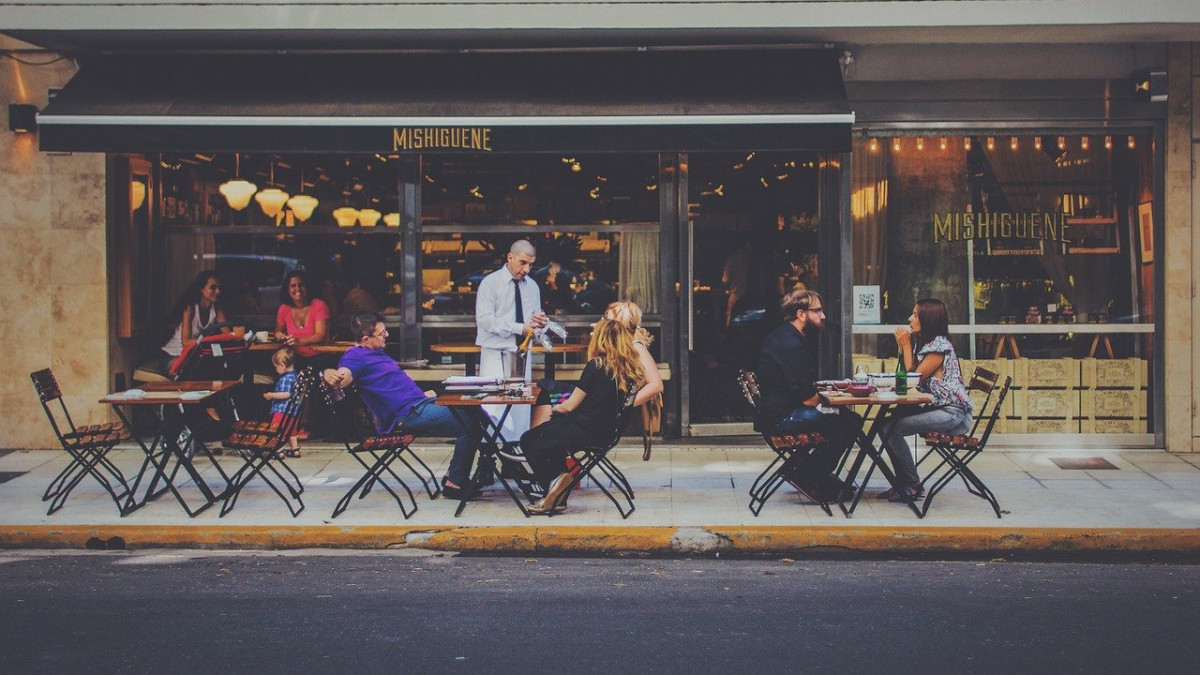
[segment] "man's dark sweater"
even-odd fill
[[[786,323],[766,336],[762,343],[756,372],[767,417],[774,422],[791,413],[818,392],[815,383],[818,371],[817,341],[808,339],[790,323]]]

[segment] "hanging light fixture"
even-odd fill
[[[236,211],[240,211],[248,206],[250,199],[257,191],[257,185],[240,177],[240,153],[235,153],[235,177],[222,183],[217,190],[225,197],[230,208]]]
[[[916,149],[919,151],[923,151],[924,147],[924,141],[923,137],[918,136],[916,140]]]
[[[346,170],[346,185],[343,195],[346,202],[346,205],[333,210],[332,214],[339,227],[345,228],[354,226],[358,222],[359,210],[349,205],[350,195],[350,159],[345,160]]]
[[[130,211],[137,211],[145,203],[146,193],[146,183],[136,180],[131,180],[130,187]]]
[[[1088,151],[1090,147],[1090,140],[1089,136],[1085,135],[1081,137],[1080,146],[1082,151]]]
[[[383,222],[388,227],[400,227],[400,214],[397,212],[392,212],[383,216]]]
[[[1035,150],[1039,152],[1042,151],[1043,143],[1041,136],[1034,136],[1034,146]]]
[[[1127,145],[1128,149],[1132,150],[1136,148],[1136,143],[1135,136],[1129,135],[1127,139]]]
[[[290,197],[288,193],[275,186],[274,175],[274,161],[273,157],[270,163],[268,187],[260,191],[255,195],[255,199],[266,216],[274,218],[280,213]]]
[[[943,151],[947,149],[948,142],[946,137],[940,137],[939,142],[939,149]]]
[[[972,145],[971,137],[965,135],[963,143],[964,151],[970,152]]]
[[[871,138],[869,142],[869,148],[870,152],[874,153],[878,151],[878,140],[875,138]]]
[[[1106,135],[1104,138],[1104,146],[1106,150],[1111,150],[1113,146],[1113,143],[1111,135]]]
[[[373,208],[368,207],[358,211],[357,220],[358,224],[363,227],[374,227],[382,217],[382,213]]]
[[[300,172],[300,179],[299,194],[293,196],[287,200],[287,207],[295,214],[295,218],[301,222],[307,221],[312,215],[319,204],[319,199],[304,193],[306,186],[304,178],[303,166]]]

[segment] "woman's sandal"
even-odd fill
[[[286,457],[291,458],[301,458],[301,453],[300,449],[286,449]]]

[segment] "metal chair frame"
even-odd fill
[[[994,401],[991,396],[996,388],[998,374],[978,367],[968,388],[985,392],[987,396],[968,434],[954,435],[936,432],[923,435],[924,439],[930,447],[925,456],[935,452],[941,460],[922,480],[922,484],[927,484],[926,493],[921,510],[922,517],[927,513],[934,497],[956,477],[961,478],[969,493],[984,499],[991,505],[997,516],[1001,519],[1001,510],[995,495],[968,465],[984,450],[1001,412],[1005,400],[1011,388],[1012,378],[1006,377]]]
[[[43,369],[30,375],[49,422],[64,451],[71,457],[70,463],[52,479],[42,496],[42,500],[51,502],[47,515],[51,515],[60,510],[71,493],[86,476],[90,475],[110,494],[122,517],[132,511],[132,491],[123,473],[106,456],[118,443],[131,437],[123,422],[113,422],[95,425],[76,426],[62,397],[61,390],[51,369]],[[58,402],[58,412],[52,407],[53,402]]]
[[[813,453],[819,445],[825,442],[825,438],[819,433],[780,435],[773,434],[774,423],[766,416],[757,379],[752,371],[740,370],[738,379],[744,396],[753,411],[755,429],[759,431],[767,445],[776,455],[752,483],[749,489],[749,507],[753,515],[758,516],[766,503],[792,475],[811,459]],[[804,492],[805,496],[813,500],[828,515],[832,517],[831,502],[823,501],[816,495]]]
[[[234,432],[222,444],[224,448],[235,451],[243,460],[243,465],[230,476],[229,484],[219,516],[223,517],[232,510],[245,486],[257,476],[284,502],[294,518],[305,508],[301,495],[305,489],[298,476],[281,455],[282,450],[299,427],[303,413],[305,400],[314,385],[315,375],[313,368],[309,367],[301,371],[285,410],[283,423],[271,430],[264,432],[251,430]]]
[[[431,500],[441,495],[441,488],[432,469],[410,448],[415,436],[398,429],[386,434],[362,434],[348,410],[338,411],[341,404],[335,393],[340,391],[319,380],[323,396],[327,406],[341,428],[341,437],[347,451],[364,469],[364,473],[336,504],[332,514],[333,519],[345,511],[356,492],[359,499],[365,498],[376,484],[382,486],[396,501],[405,519],[410,518],[418,509],[413,490],[391,469],[394,462],[399,461],[420,481]],[[410,511],[400,495],[385,479],[385,474],[391,477],[407,495],[411,507]],[[421,469],[408,462],[410,457]],[[351,391],[356,393],[354,385],[350,386]],[[363,406],[369,418],[371,413]],[[363,456],[369,456],[371,460],[366,460]]]
[[[625,427],[629,421],[635,408],[634,401],[637,393],[630,393],[626,397],[618,414],[614,430],[608,441],[603,444],[580,446],[570,451],[569,455],[576,460],[576,467],[571,470],[573,476],[570,484],[553,507],[558,505],[585,477],[590,479],[617,508],[623,519],[627,519],[635,510],[634,491],[626,476],[608,457],[608,453],[619,444]],[[595,473],[597,470],[624,499],[624,505]],[[550,516],[555,515],[554,507],[546,514]]]

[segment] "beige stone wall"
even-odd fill
[[[1163,310],[1165,328],[1164,357],[1166,366],[1165,389],[1165,445],[1170,452],[1200,451],[1200,421],[1197,417],[1197,403],[1200,399],[1200,384],[1196,378],[1197,364],[1200,360],[1200,341],[1196,337],[1200,322],[1196,306],[1196,273],[1200,266],[1196,243],[1198,228],[1196,204],[1200,183],[1194,164],[1198,157],[1195,144],[1200,138],[1200,117],[1195,105],[1200,87],[1200,46],[1196,43],[1180,43],[1170,45],[1168,63],[1169,91],[1166,143],[1165,198],[1165,244],[1162,248],[1165,279]]]
[[[63,85],[76,71],[70,58],[47,65],[27,65],[5,57],[0,63],[0,108],[6,122],[0,126],[0,205],[0,298],[0,371],[6,374],[0,381],[0,448],[48,448],[57,446],[27,374],[45,367],[53,368],[77,423],[109,420],[110,411],[95,402],[108,391],[109,319],[106,254],[105,156],[94,154],[49,155],[38,151],[36,134],[15,134],[7,130],[8,103],[32,103],[42,110],[47,102],[47,88]],[[38,64],[53,60],[53,54],[17,53],[19,59]],[[0,49],[27,49],[27,45],[0,36]]]

